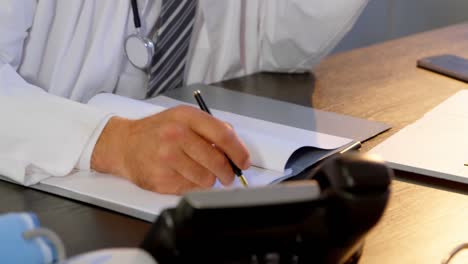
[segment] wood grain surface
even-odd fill
[[[448,53],[468,58],[468,24],[461,24],[400,39],[332,56],[323,61],[314,71],[316,78],[316,85],[311,104],[317,108],[387,123],[393,126],[391,130],[363,144],[363,151],[367,151],[405,126],[417,120],[425,113],[459,90],[468,88],[468,84],[415,67],[416,61],[422,57]],[[439,180],[435,180],[409,173],[397,173],[397,178],[393,183],[391,200],[383,219],[368,237],[361,263],[439,263],[450,250],[462,242],[468,242],[468,194],[466,186]],[[468,253],[464,253],[454,259],[453,263],[468,263]]]
[[[415,121],[426,112],[459,90],[468,88],[467,84],[416,67],[417,59],[426,56],[448,53],[468,57],[468,24],[462,24],[339,54],[327,58],[313,71],[315,78],[310,75],[258,74],[218,84],[227,88],[315,107],[321,109],[387,123],[393,126],[391,130],[363,144],[363,151],[367,151],[403,127]],[[407,173],[398,172],[393,184],[391,201],[383,218],[367,239],[361,263],[440,263],[443,256],[459,243],[468,241],[468,188],[463,185]],[[32,211],[37,213],[43,225],[55,230],[64,240],[69,255],[106,247],[127,246],[137,246],[149,228],[150,224],[133,218],[89,205],[7,183],[0,182],[0,213],[15,211]],[[454,263],[468,263],[468,252],[455,259]]]

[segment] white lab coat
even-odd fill
[[[111,92],[135,98],[141,98],[145,95],[147,78],[144,72],[133,67],[126,58],[123,48],[125,38],[134,32],[130,0],[0,0],[0,124],[0,174],[27,185],[36,183],[43,178],[43,172],[56,176],[66,175],[75,167],[89,170],[89,161],[94,146],[110,114],[82,104],[99,92]],[[187,84],[198,82],[209,83],[244,75],[259,71],[298,72],[308,71],[331,50],[351,27],[366,4],[368,0],[200,0],[186,71]],[[147,33],[158,17],[161,0],[138,0],[143,22],[143,32]]]

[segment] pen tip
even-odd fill
[[[244,187],[248,187],[249,185],[247,179],[242,175],[240,175],[239,178],[242,183]]]

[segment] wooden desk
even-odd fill
[[[312,105],[317,108],[388,123],[394,126],[392,130],[363,144],[363,150],[368,150],[403,127],[418,119],[424,113],[460,89],[468,88],[466,84],[416,68],[416,60],[421,57],[441,53],[454,53],[468,57],[468,25],[459,25],[340,54],[328,58],[315,69],[316,83],[307,75],[298,76],[261,74],[222,83],[228,88],[285,100],[308,106],[312,97]],[[391,201],[384,217],[368,238],[361,263],[439,263],[442,257],[456,245],[468,240],[468,206],[467,187],[442,181],[438,181],[407,173],[399,173],[394,183]],[[0,182],[0,213],[25,210],[37,212],[43,225],[54,230],[64,239],[69,256],[105,247],[128,246],[137,246],[151,224],[89,205],[7,183]]]
[[[468,58],[468,23],[420,34],[336,55],[328,58],[315,69],[317,84],[311,101],[314,107],[326,110],[384,122],[392,125],[393,129],[363,144],[363,150],[367,151],[405,126],[417,120],[425,113],[459,90],[468,88],[467,84],[415,67],[417,59],[427,56],[448,53],[452,53]],[[384,217],[368,238],[361,263],[440,263],[443,256],[459,243],[468,242],[468,199],[466,186],[433,180],[409,173],[397,173],[397,179],[393,184],[393,195]],[[468,263],[468,254],[463,253],[454,263]]]

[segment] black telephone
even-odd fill
[[[316,168],[309,176],[309,180],[293,182],[260,188],[238,189],[227,191],[213,190],[186,194],[175,208],[164,210],[158,218],[142,243],[141,247],[150,253],[160,264],[171,263],[357,263],[361,252],[365,235],[379,220],[387,204],[393,172],[384,164],[367,156],[352,154],[332,157]]]

